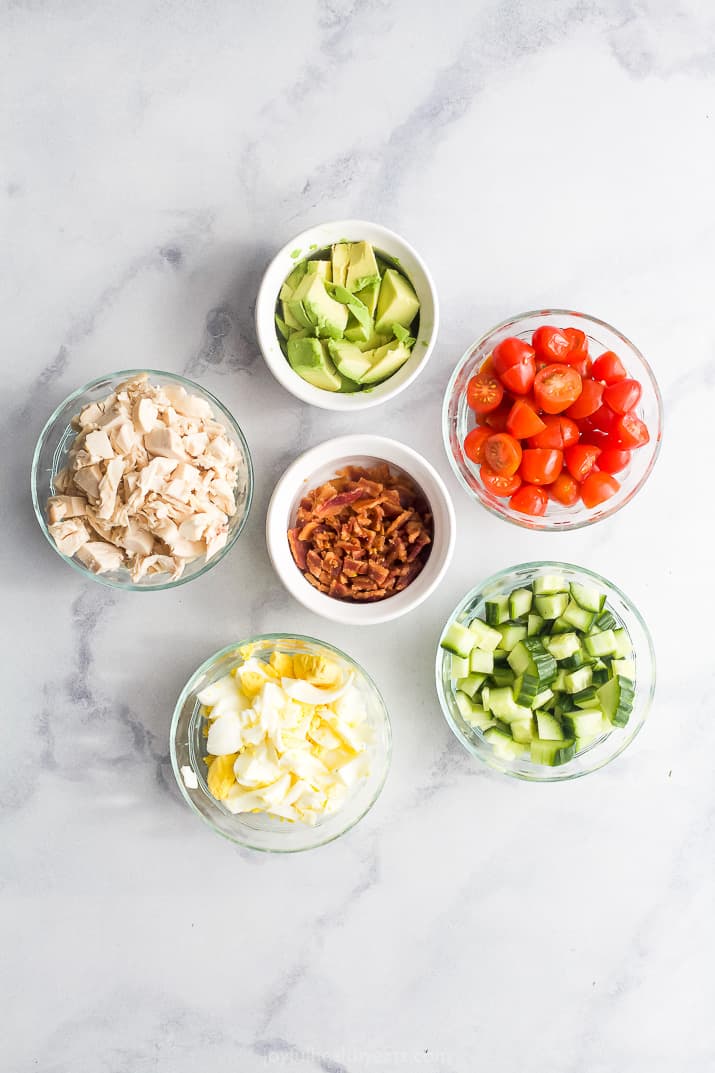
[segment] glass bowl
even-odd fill
[[[315,848],[339,838],[363,818],[378,798],[389,770],[391,755],[391,728],[386,706],[374,682],[360,665],[339,649],[323,641],[300,635],[265,634],[255,636],[228,646],[207,659],[189,679],[176,704],[170,730],[170,748],[173,770],[182,795],[194,811],[218,834],[244,847],[268,852],[289,853]],[[367,716],[374,733],[373,742],[368,748],[372,763],[368,776],[356,783],[342,808],[311,826],[258,813],[233,814],[209,792],[203,758],[206,754],[201,707],[197,694],[241,663],[240,649],[246,645],[255,646],[252,653],[255,658],[268,658],[274,650],[293,654],[325,655],[336,657],[354,672],[354,682],[366,701]],[[186,787],[181,771],[186,765],[197,775],[198,787]]]
[[[456,476],[467,492],[493,513],[517,525],[534,530],[563,531],[580,528],[610,517],[633,498],[642,487],[653,469],[661,444],[663,417],[662,399],[653,372],[641,352],[617,329],[592,316],[568,310],[550,309],[523,313],[504,321],[477,340],[461,358],[450,380],[444,397],[442,426],[445,449]],[[467,433],[474,425],[474,416],[466,402],[466,389],[468,382],[502,339],[512,335],[530,342],[533,332],[539,327],[547,324],[580,329],[587,337],[591,357],[595,358],[607,350],[613,350],[620,356],[630,376],[640,381],[643,393],[635,413],[647,424],[650,435],[649,443],[633,451],[628,469],[616,475],[621,487],[614,496],[595,508],[589,509],[580,501],[571,508],[550,499],[546,515],[537,518],[511,509],[508,499],[497,498],[484,487],[479,474],[479,466],[467,459],[462,446]]]
[[[564,576],[567,581],[597,586],[607,597],[606,606],[627,630],[632,644],[635,667],[635,696],[633,709],[626,727],[616,727],[560,766],[549,767],[532,763],[528,758],[510,760],[496,755],[480,731],[468,725],[463,719],[457,707],[451,683],[451,654],[438,646],[436,662],[436,685],[442,711],[452,731],[466,750],[495,770],[523,780],[539,782],[558,782],[583,776],[608,764],[630,744],[643,726],[654,695],[656,678],[654,649],[649,631],[640,613],[626,595],[611,582],[594,572],[568,563],[546,561],[525,563],[500,571],[469,592],[455,609],[445,626],[442,636],[453,621],[467,622],[476,617],[483,617],[485,600],[530,583],[539,575],[557,573]]]
[[[253,468],[248,446],[241,429],[228,409],[208,391],[196,383],[176,374],[148,369],[128,369],[104,375],[73,392],[60,404],[48,420],[39,437],[32,460],[31,487],[34,510],[45,537],[61,559],[84,576],[112,588],[134,591],[153,591],[176,587],[199,577],[220,562],[233,546],[242,532],[248,518],[253,494]],[[147,576],[135,583],[125,567],[102,574],[94,574],[79,561],[60,553],[48,529],[47,499],[55,493],[54,480],[65,464],[76,433],[70,421],[86,404],[106,398],[120,383],[141,373],[146,373],[153,384],[161,385],[172,384],[179,385],[210,404],[215,418],[223,424],[229,439],[235,443],[241,456],[240,485],[236,492],[237,511],[229,521],[228,539],[223,548],[208,560],[201,558],[187,564],[180,578],[172,580],[164,573]]]

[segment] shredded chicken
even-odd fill
[[[92,572],[99,573],[126,568],[134,581],[164,571],[178,579],[188,562],[215,555],[226,543],[230,518],[236,513],[236,501],[243,492],[245,476],[241,455],[205,400],[189,394],[181,385],[154,386],[145,373],[119,385],[106,399],[86,405],[72,422],[77,434],[69,452],[67,465],[58,473],[54,483],[56,494],[48,500],[49,531],[61,553],[76,557]]]
[[[308,582],[321,591],[335,598],[362,602],[383,599],[403,590],[422,569],[431,549],[433,522],[429,506],[420,490],[404,474],[394,474],[385,462],[368,469],[351,466],[339,471],[334,479],[307,493],[300,503],[294,527],[287,534],[293,558]]]

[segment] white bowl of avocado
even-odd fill
[[[338,220],[306,230],[287,243],[269,264],[259,290],[256,307],[257,338],[266,363],[277,380],[296,397],[315,406],[336,411],[355,411],[377,406],[400,393],[419,375],[432,353],[438,329],[438,301],[432,278],[420,256],[401,236],[375,223],[357,220]]]

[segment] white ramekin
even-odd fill
[[[255,319],[258,342],[267,365],[278,382],[296,397],[312,405],[332,411],[351,412],[375,407],[395,397],[410,385],[424,368],[432,353],[437,336],[439,317],[437,294],[429,270],[415,249],[399,235],[375,223],[358,220],[339,220],[321,224],[304,231],[291,240],[277,253],[265,272],[257,297]],[[368,241],[380,252],[397,261],[413,285],[420,303],[420,322],[419,335],[410,358],[394,375],[372,388],[352,393],[338,393],[317,388],[303,380],[290,366],[279,344],[275,322],[276,303],[282,283],[299,261],[321,249],[341,240]]]
[[[268,552],[275,570],[286,589],[305,607],[327,619],[350,625],[372,625],[396,619],[414,609],[430,595],[440,582],[450,564],[455,542],[455,518],[450,496],[439,474],[423,456],[400,442],[380,436],[355,434],[329,440],[305,452],[288,467],[277,483],[268,506],[266,528]],[[406,473],[421,489],[430,505],[434,521],[434,532],[431,553],[422,571],[403,592],[373,603],[354,603],[330,597],[316,589],[307,581],[293,559],[286,534],[294,524],[299,502],[308,491],[333,477],[338,469],[348,465],[371,465],[382,461]]]

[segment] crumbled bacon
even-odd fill
[[[330,481],[308,492],[301,500],[294,526],[288,532],[289,545],[296,564],[313,586],[334,598],[359,601],[380,600],[404,589],[422,569],[431,549],[433,522],[429,506],[421,492],[405,474],[392,472],[386,462],[368,468],[346,466]]]

